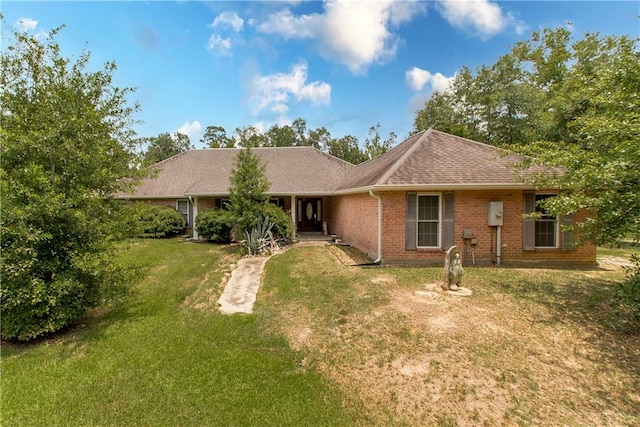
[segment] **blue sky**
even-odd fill
[[[640,1],[518,1],[496,2],[485,0],[402,1],[380,0],[366,1],[212,2],[190,1],[66,1],[3,1],[0,5],[7,24],[39,35],[63,24],[67,26],[57,37],[64,56],[77,57],[84,47],[90,51],[94,68],[111,59],[119,65],[114,77],[117,85],[137,88],[134,98],[142,107],[136,118],[144,122],[136,127],[139,136],[154,136],[164,132],[180,131],[189,135],[196,148],[207,125],[223,126],[230,135],[236,127],[252,125],[264,131],[274,123],[287,124],[299,117],[306,119],[308,128],[326,127],[335,138],[351,134],[363,141],[370,127],[380,122],[383,137],[393,130],[402,141],[412,130],[414,113],[434,91],[443,89],[462,66],[475,67],[492,63],[518,41],[528,39],[533,31],[564,26],[580,38],[586,31],[640,37]]]

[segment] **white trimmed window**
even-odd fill
[[[180,199],[176,201],[176,210],[177,210],[182,213],[183,217],[184,217],[185,223],[188,227],[189,223],[189,203],[188,199]]]
[[[555,194],[535,194],[535,211],[539,216],[535,221],[534,231],[535,245],[536,248],[554,248],[558,247],[558,232],[559,234],[558,220],[557,216],[550,214],[538,203],[555,196]]]
[[[419,194],[417,197],[417,247],[440,247],[441,211],[440,194]]]

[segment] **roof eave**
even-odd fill
[[[294,192],[266,192],[265,194],[270,197],[277,196],[330,196],[336,193],[333,191],[298,191]],[[181,197],[189,197],[187,196],[196,197],[229,197],[229,192],[225,193],[186,193]]]
[[[115,199],[126,200],[139,200],[160,199],[177,199],[175,198],[181,199],[187,197],[186,195],[117,195],[112,197]]]
[[[334,193],[337,195],[342,195],[359,193],[373,191],[439,191],[484,190],[522,190],[535,189],[533,185],[512,183],[507,184],[503,183],[487,183],[475,184],[471,183],[455,184],[447,183],[449,184],[414,184],[392,185],[375,185],[339,190]]]

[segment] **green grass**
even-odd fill
[[[2,343],[1,408],[2,426],[105,425],[353,425],[355,414],[342,408],[342,396],[333,384],[315,372],[301,368],[301,355],[291,349],[283,337],[266,332],[255,315],[220,315],[210,300],[219,295],[221,278],[237,255],[221,246],[185,243],[177,239],[133,241],[126,250],[121,262],[141,269],[143,278],[126,301],[111,310],[94,313],[81,325],[49,339],[22,345]]]
[[[0,424],[9,426],[166,425],[293,426],[444,425],[639,425],[640,416],[640,337],[637,326],[626,329],[612,319],[612,289],[625,277],[622,269],[614,267],[587,270],[553,269],[466,268],[463,284],[474,291],[471,297],[451,297],[440,290],[442,268],[360,268],[348,259],[356,254],[337,247],[295,247],[269,260],[253,315],[220,315],[215,303],[222,290],[221,282],[239,256],[231,247],[166,240],[133,240],[124,248],[121,263],[140,270],[140,280],[129,297],[118,306],[92,313],[82,324],[55,336],[29,344],[2,344],[2,360]]]
[[[640,255],[640,242],[623,241],[616,245],[606,246],[597,248],[597,256],[610,256],[615,257],[630,258],[632,254]]]

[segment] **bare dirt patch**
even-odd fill
[[[217,301],[230,277],[233,270],[237,264],[237,256],[231,255],[225,255],[212,267],[211,271],[207,272],[198,285],[195,291],[185,298],[183,305],[200,311],[211,312],[217,311],[218,307]],[[221,274],[222,278],[218,281]]]
[[[345,266],[355,266],[367,264],[371,263],[371,260],[365,256],[362,252],[350,246],[344,245],[328,245],[327,248],[329,252],[333,255],[338,262]]]
[[[598,256],[598,267],[608,270],[614,270],[623,267],[627,267],[631,266],[631,261],[627,258],[620,257],[614,256]]]
[[[413,283],[408,269],[358,269],[338,270],[330,264],[343,264],[335,256],[314,251],[314,266],[305,271],[301,264],[290,266],[297,279],[306,284],[316,269],[323,272],[313,283],[322,297],[310,296],[311,287],[301,291],[300,298],[289,296],[287,301],[280,301],[280,328],[294,348],[305,355],[305,364],[325,374],[358,400],[374,425],[638,425],[640,421],[640,338],[637,334],[625,335],[606,329],[590,286],[598,287],[593,280],[606,279],[608,271],[599,271],[601,277],[594,279],[586,272],[468,269],[465,280],[474,295],[463,298],[449,295],[434,281]],[[429,270],[416,270],[418,277],[428,275]],[[439,271],[434,270],[432,276],[439,277]],[[363,303],[363,294],[370,299]]]

